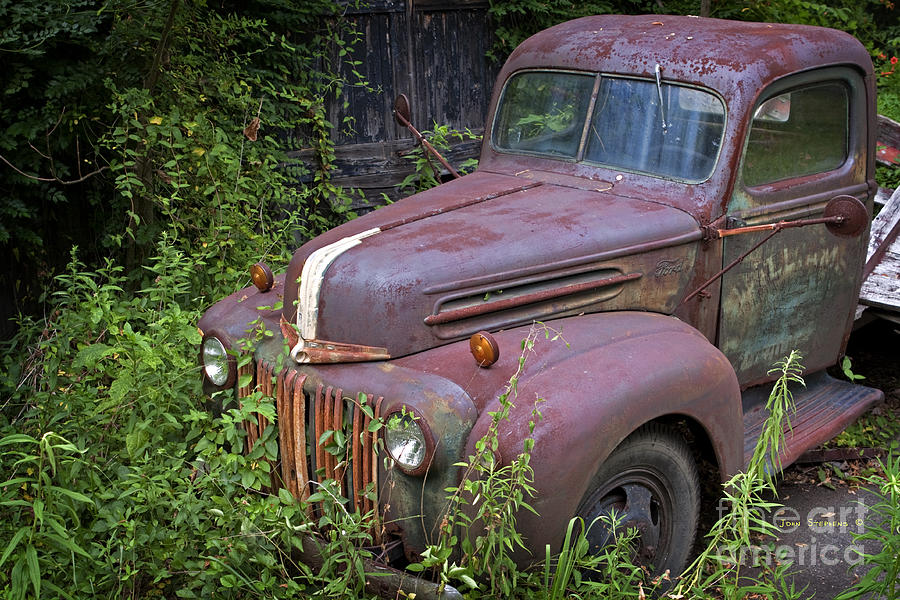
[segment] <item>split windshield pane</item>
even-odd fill
[[[498,149],[514,153],[533,154],[574,159],[577,154],[596,76],[561,72],[525,72],[514,76],[506,85],[493,129],[493,143]]]
[[[578,157],[584,124],[589,119],[586,142],[582,159],[588,163],[690,182],[704,181],[710,176],[718,156],[724,130],[725,107],[718,97],[704,90],[652,80],[602,76],[592,115],[588,115],[595,76],[562,72],[523,72],[511,78],[504,91],[493,129],[493,145],[500,151],[574,159]]]

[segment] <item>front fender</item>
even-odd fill
[[[521,452],[535,406],[542,415],[534,431],[535,444],[531,462],[537,494],[531,503],[540,516],[521,511],[518,524],[534,552],[549,543],[555,550],[561,541],[567,522],[574,514],[601,462],[631,433],[649,421],[671,415],[688,417],[703,426],[711,443],[723,478],[741,468],[743,431],[739,384],[728,360],[695,329],[673,317],[651,313],[619,312],[579,316],[550,323],[568,344],[547,342],[540,336],[518,379],[518,390],[509,422],[502,426],[498,449],[505,463]],[[470,374],[467,389],[481,412],[468,440],[466,454],[474,454],[474,444],[490,427],[490,412],[497,410],[504,384],[515,371],[522,339],[527,336],[528,327],[495,333],[503,358],[491,368]],[[439,369],[451,378],[464,377],[463,373],[450,373],[455,367],[445,366]],[[441,356],[434,364],[452,365],[460,361]],[[441,350],[452,353],[454,344]]]

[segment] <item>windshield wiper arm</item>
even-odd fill
[[[655,66],[655,76],[660,106],[660,110],[662,130],[664,135],[667,133],[667,124],[666,122],[663,95],[661,87],[661,73],[662,69],[658,62]]]

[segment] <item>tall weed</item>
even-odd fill
[[[682,576],[671,597],[715,597],[717,592],[727,599],[741,600],[748,594],[760,594],[772,598],[798,599],[802,593],[784,582],[790,563],[778,564],[774,572],[765,571],[759,576],[750,576],[742,571],[742,550],[754,546],[752,537],[778,534],[777,526],[764,517],[767,513],[780,507],[778,503],[766,500],[763,494],[776,492],[774,476],[781,468],[780,451],[784,443],[784,429],[790,427],[789,416],[794,410],[793,398],[790,388],[791,384],[803,385],[801,357],[797,351],[792,351],[790,355],[778,363],[770,373],[779,373],[766,404],[768,416],[746,471],[733,476],[724,484],[722,499],[731,509],[712,526],[707,536],[707,545]]]
[[[892,599],[900,597],[900,462],[895,443],[887,457],[887,462],[879,461],[884,476],[878,475],[871,475],[863,479],[868,483],[877,487],[878,502],[869,508],[865,523],[865,532],[854,535],[854,542],[870,540],[875,542],[880,550],[874,554],[862,554],[863,563],[869,568],[859,581],[838,596],[835,600],[848,600],[861,597],[886,598]]]

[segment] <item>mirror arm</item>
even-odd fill
[[[831,223],[837,225],[843,224],[847,218],[843,215],[835,215],[833,216],[823,217],[811,219],[792,221],[781,221],[776,223],[743,227],[731,229],[717,229],[713,231],[715,238],[721,238],[746,233],[770,230],[779,230],[787,228],[801,227],[810,225]]]
[[[735,266],[743,261],[747,256],[765,243],[784,228],[778,227],[771,227],[767,225],[765,226],[758,226],[768,229],[773,229],[770,234],[766,236],[756,244],[733,261],[688,295],[680,302],[679,307],[683,305],[699,294],[706,288],[716,281]],[[720,235],[723,230],[716,230]],[[743,229],[752,229],[750,228],[740,228]]]
[[[424,137],[410,122],[405,116],[395,109],[392,114],[400,124],[406,127],[425,148],[429,152],[452,174],[454,178],[460,178],[461,176],[444,158]]]

